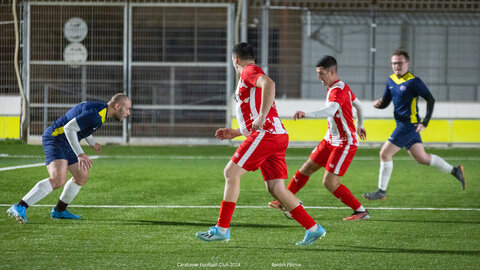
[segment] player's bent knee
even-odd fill
[[[88,175],[80,177],[77,178],[73,178],[73,180],[75,183],[76,184],[80,186],[83,186],[88,180]]]
[[[418,158],[416,159],[417,163],[424,165],[429,165],[430,163],[430,161],[424,158]]]
[[[228,180],[232,181],[235,180],[240,179],[241,175],[237,173],[233,170],[225,169],[224,174],[225,179],[228,181]]]
[[[275,195],[276,194],[276,190],[274,186],[267,186],[267,189],[270,194]]]
[[[279,183],[273,184],[271,184],[267,185],[267,189],[270,194],[274,195],[274,197],[278,197],[277,196],[282,194],[287,191],[283,182],[281,183],[283,184],[277,184]]]
[[[228,185],[236,185],[240,182],[240,178],[239,176],[231,175],[225,175],[225,184]]]
[[[55,190],[65,185],[66,181],[65,177],[55,177],[53,178],[49,178],[50,182],[52,186],[52,189]]]
[[[383,161],[386,160],[391,160],[392,157],[388,154],[386,152],[380,151],[379,155],[381,160]]]
[[[328,190],[333,193],[340,185],[340,182],[337,180],[328,179],[324,179],[323,182],[323,186]]]
[[[330,182],[324,180],[323,182],[323,186],[328,189],[330,188],[331,184],[332,183],[328,183]]]
[[[308,175],[309,176],[316,172],[316,169],[312,168],[307,166],[308,167],[302,168],[304,169],[299,171],[304,175]]]

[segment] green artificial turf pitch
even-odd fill
[[[376,189],[379,165],[378,149],[360,149],[342,181],[371,213],[371,220],[346,222],[341,219],[353,213],[322,186],[323,169],[312,176],[308,184],[297,194],[315,220],[328,230],[326,236],[309,247],[299,247],[294,244],[304,238],[304,229],[294,221],[286,219],[281,212],[265,207],[272,198],[266,190],[260,171],[247,173],[242,179],[240,197],[232,219],[230,242],[207,243],[195,238],[196,231],[204,231],[216,223],[224,186],[223,169],[236,148],[227,146],[177,147],[142,147],[105,145],[100,159],[94,159],[89,180],[69,207],[70,211],[82,216],[82,220],[50,220],[49,213],[61,193],[61,189],[54,191],[27,212],[28,224],[20,224],[6,214],[9,205],[17,202],[40,180],[48,177],[46,166],[0,171],[0,260],[0,269],[278,269],[478,269],[480,260],[480,149],[426,149],[431,153],[435,153],[454,165],[463,163],[467,180],[467,188],[464,192],[456,179],[433,168],[416,164],[403,149],[394,157],[394,168],[386,201],[365,201],[360,195]],[[19,144],[1,144],[0,152],[0,168],[44,162],[42,147]],[[290,177],[303,163],[312,149],[290,148],[286,157]],[[94,155],[93,151],[87,150],[87,154]]]

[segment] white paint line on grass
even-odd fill
[[[44,161],[43,163],[38,163],[22,165],[8,167],[0,168],[0,171],[5,171],[18,169],[27,168],[35,167],[46,166]],[[90,159],[96,159],[100,158],[100,156],[90,156]]]
[[[203,209],[207,209],[211,208],[216,209],[220,208],[220,206],[199,206],[177,205],[69,205],[69,207],[80,208],[184,208]],[[427,211],[480,211],[480,208],[437,208],[421,207],[417,208],[411,207],[369,207],[368,210],[400,210]],[[318,206],[305,206],[306,209],[325,209],[329,210],[350,209],[349,207],[340,207]],[[269,209],[269,206],[237,206],[234,208],[247,209]],[[56,205],[32,205],[35,207],[52,207]],[[11,206],[11,204],[0,204],[0,207],[4,207]]]
[[[0,153],[0,158],[44,158],[44,155],[13,155],[4,153]]]
[[[41,166],[45,166],[45,162],[41,162],[43,163],[38,163],[23,165],[8,167],[0,168],[0,171],[5,171],[19,169],[24,168],[37,167]]]

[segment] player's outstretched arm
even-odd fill
[[[85,138],[85,139],[89,145],[90,146],[95,150],[97,154],[100,154],[101,152],[101,145],[98,143],[96,143],[92,135],[89,136]]]
[[[366,130],[363,126],[364,118],[363,111],[360,100],[357,98],[356,97],[352,104],[355,108],[357,113],[357,134],[359,135],[360,139],[365,140],[366,138]]]
[[[340,105],[336,102],[328,102],[326,107],[325,107],[318,111],[311,112],[305,113],[305,117],[308,118],[325,118],[332,117],[340,107]]]
[[[362,128],[357,128],[357,133],[359,136],[361,140],[366,140],[367,137],[366,130],[363,126]]]
[[[424,131],[426,127],[421,123],[415,125],[416,127],[416,132],[418,133],[423,131],[423,129]]]
[[[382,104],[383,100],[381,97],[380,99],[378,99],[373,102],[373,106],[376,108],[380,108]]]
[[[302,111],[296,111],[292,118],[292,119],[296,121],[297,120],[302,119],[306,117],[306,113]]]
[[[373,102],[373,106],[376,108],[381,109],[388,107],[388,106],[392,100],[392,96],[391,92],[390,87],[387,82],[387,84],[382,98],[378,99]]]
[[[96,152],[98,154],[102,153],[101,152],[101,145],[99,143],[95,143],[92,147]]]
[[[391,94],[392,93],[388,92],[387,93],[388,89],[382,98],[375,100],[373,104],[374,107],[379,109],[383,109],[387,107],[389,107],[388,106],[392,100]]]
[[[92,166],[92,162],[91,159],[85,154],[83,153],[79,155],[78,154],[77,159],[78,159],[80,168],[84,169],[88,171],[91,167]]]
[[[92,162],[89,157],[85,154],[84,153],[83,149],[82,149],[78,140],[77,132],[81,130],[75,118],[70,121],[64,126],[64,132],[67,139],[72,149],[77,156],[79,163],[80,167],[83,168],[87,170],[91,168]]]
[[[216,131],[215,135],[218,139],[222,140],[227,139],[232,139],[241,135],[240,129],[225,128],[221,128]]]
[[[262,129],[269,111],[273,103],[275,95],[275,83],[266,75],[261,75],[257,80],[255,86],[262,88],[262,97],[260,109],[259,114],[252,124],[252,130],[260,130]]]
[[[435,100],[433,96],[427,89],[426,93],[422,93],[422,95],[421,96],[426,100],[427,104],[427,111],[422,123],[417,125],[417,132],[419,132],[426,128],[432,116],[434,108]],[[424,128],[419,131],[419,129],[421,124],[423,127]]]

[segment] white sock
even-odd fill
[[[315,225],[308,229],[308,231],[312,232],[316,232],[317,231],[319,227],[318,228],[318,224],[315,224]]]
[[[381,160],[380,165],[379,175],[378,184],[378,188],[385,191],[387,190],[387,188],[391,175],[393,168],[393,161],[382,162]]]
[[[51,192],[53,191],[53,188],[48,178],[45,179],[40,181],[21,199],[30,206],[34,205],[36,203],[42,199],[46,196]]]
[[[221,227],[217,225],[218,226],[216,226],[219,232],[223,234],[226,234],[228,230],[228,228]]]
[[[73,181],[73,176],[65,185],[62,193],[60,197],[60,200],[65,203],[68,204],[70,204],[73,200],[80,190],[82,186],[78,185]]]
[[[438,156],[433,154],[431,154],[431,160],[429,165],[437,168],[442,171],[446,173],[450,173],[452,171],[453,167],[453,166],[446,162],[445,160]]]
[[[354,211],[361,212],[365,212],[366,210],[363,206],[362,204],[358,209],[357,209]]]

